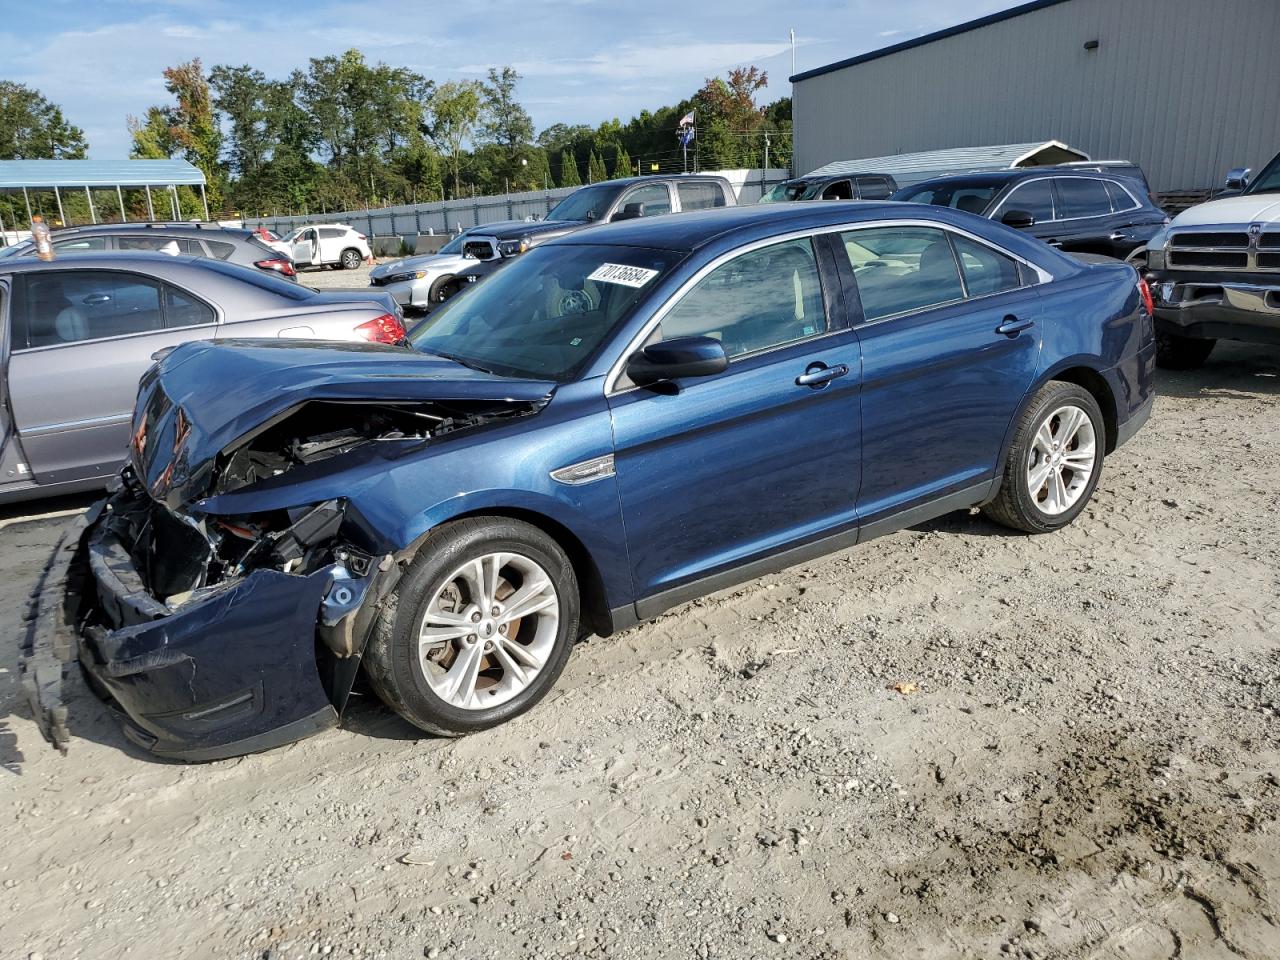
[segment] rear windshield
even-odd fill
[[[261,270],[216,260],[202,260],[201,265],[211,270],[234,278],[275,294],[297,301],[305,301],[314,296],[317,291],[296,283],[281,279]]]
[[[954,208],[977,214],[983,214],[1003,185],[995,185],[956,183],[945,183],[912,190],[904,190],[895,197],[901,201],[920,203]]]

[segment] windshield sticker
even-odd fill
[[[658,275],[659,271],[640,267],[609,263],[604,263],[588,276],[588,280],[599,282],[617,284],[635,288],[641,287]]]

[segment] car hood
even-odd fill
[[[485,224],[475,230],[476,235],[491,236],[500,241],[538,236],[550,233],[566,233],[590,225],[591,221],[547,220],[540,221],[508,221]]]
[[[175,349],[149,370],[141,381],[132,427],[130,458],[135,473],[154,498],[175,509],[206,495],[218,457],[310,400],[412,404],[434,401],[542,403],[554,392],[554,382],[505,378],[466,367],[453,361],[401,347],[355,343],[317,345],[312,341],[260,340],[190,342]]]
[[[1267,193],[1254,195],[1241,195],[1210,201],[1190,208],[1177,215],[1171,222],[1170,228],[1215,225],[1265,223],[1280,223],[1280,194]]]
[[[416,270],[451,271],[459,269],[466,265],[476,262],[474,258],[464,257],[460,254],[429,254],[404,258],[375,266],[370,272],[370,277],[383,277]]]

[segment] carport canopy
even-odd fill
[[[178,186],[199,187],[205,218],[209,219],[205,174],[185,159],[104,160],[75,160],[16,160],[0,161],[0,193],[23,193],[29,222],[32,216],[29,190],[54,190],[62,218],[61,193],[63,189],[83,189],[89,202],[91,218],[96,223],[97,219],[91,191],[95,189],[115,189],[123,216],[124,205],[122,195],[123,189],[142,189],[146,190],[149,219],[155,220],[151,188],[156,187],[169,191],[175,221],[179,219],[175,194]]]
[[[853,173],[884,173],[892,175],[901,187],[946,174],[1041,166],[1091,160],[1087,153],[1056,140],[1043,142],[959,148],[910,153],[829,163],[811,172],[808,176]]]

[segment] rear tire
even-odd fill
[[[362,263],[364,258],[358,250],[354,248],[347,248],[341,253],[338,265],[339,269],[353,270],[358,268]]]
[[[530,709],[547,694],[562,671],[579,632],[579,591],[573,567],[560,546],[541,530],[523,522],[501,517],[478,517],[447,523],[428,536],[390,597],[374,629],[363,657],[365,671],[377,696],[409,722],[430,733],[455,736],[491,728]]]
[[[1089,502],[1101,474],[1106,444],[1106,425],[1097,402],[1088,391],[1074,384],[1054,380],[1039,389],[1018,420],[997,496],[981,508],[994,522],[1029,533],[1048,533],[1071,523]]]
[[[1216,339],[1201,339],[1184,337],[1157,330],[1156,339],[1157,352],[1156,361],[1160,368],[1174,370],[1190,370],[1199,368],[1205,363],[1217,343]]]

